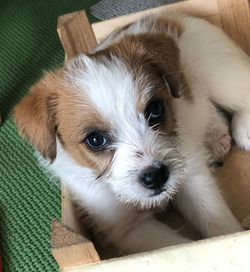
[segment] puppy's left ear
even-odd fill
[[[56,94],[57,93],[53,92],[54,79],[53,75],[47,74],[34,86],[33,86],[29,94],[15,107],[14,112],[14,118],[20,133],[47,159],[53,161],[56,157],[56,134],[55,113],[54,109],[56,98]]]
[[[180,59],[180,54],[178,46],[173,37],[170,36],[163,33],[152,33],[148,34],[142,34],[137,36],[141,45],[144,47],[146,54],[146,58],[150,64],[156,66],[165,83],[170,90],[171,95],[176,98],[180,97],[180,82],[181,78]]]

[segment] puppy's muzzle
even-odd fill
[[[167,167],[163,164],[159,164],[157,165],[148,167],[144,170],[142,172],[139,177],[139,180],[140,182],[145,188],[157,190],[162,188],[167,181],[169,177],[169,171]]]

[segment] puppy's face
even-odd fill
[[[92,170],[98,182],[108,183],[113,193],[120,201],[145,209],[149,209],[163,206],[174,194],[178,188],[183,172],[183,159],[178,150],[178,137],[176,133],[176,124],[173,97],[179,96],[180,84],[179,57],[178,49],[173,39],[161,34],[127,36],[118,43],[88,56],[81,56],[70,62],[62,69],[46,75],[33,89],[31,93],[16,107],[15,118],[20,130],[38,150],[44,157],[52,161],[57,158],[56,146],[59,142],[68,154],[81,166]]]

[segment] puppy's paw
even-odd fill
[[[233,117],[232,124],[232,131],[233,137],[237,145],[238,146],[244,150],[249,151],[250,151],[250,113],[241,112],[237,112]]]

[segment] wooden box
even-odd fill
[[[85,237],[84,228],[76,217],[74,206],[67,191],[63,186],[62,191],[62,222],[64,226],[54,221],[52,240],[52,252],[62,271],[103,271],[132,271],[240,271],[250,271],[250,260],[248,256],[250,251],[250,231],[194,242],[188,244],[169,247],[149,252],[101,261],[92,243]],[[84,11],[68,14],[60,17],[58,21],[58,32],[66,54],[67,60],[82,52],[88,52],[100,41],[116,28],[136,20],[142,16],[154,13],[172,11],[178,11],[201,17],[224,29],[249,55],[250,51],[250,16],[248,0],[190,0],[120,17],[90,25]],[[234,147],[225,162],[224,167],[216,172],[221,187],[225,194],[230,207],[240,222],[247,224],[250,218],[250,154],[239,150]]]

